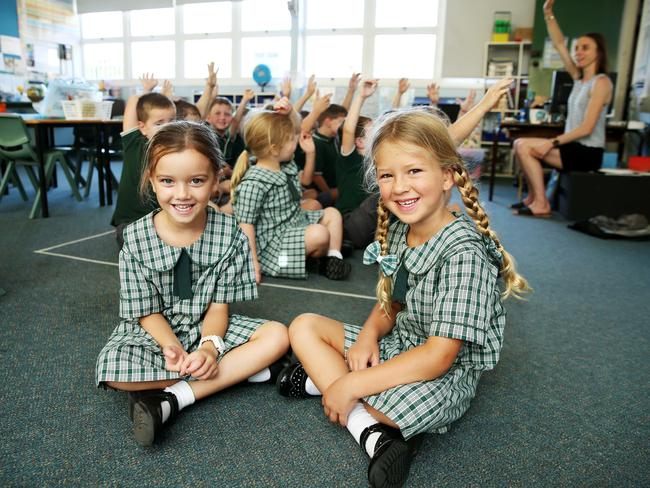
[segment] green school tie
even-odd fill
[[[173,289],[173,295],[178,296],[181,300],[190,299],[194,296],[191,287],[191,259],[185,249],[183,249],[174,268]]]
[[[291,179],[287,177],[288,184],[291,195],[293,201],[300,201],[301,197],[301,193],[300,192],[296,187],[294,183]]]
[[[408,290],[408,272],[403,263],[399,268],[395,276],[393,286],[392,297],[393,301],[396,301],[402,304],[406,304],[406,294]]]

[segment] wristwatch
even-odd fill
[[[554,148],[556,148],[560,146],[561,144],[559,140],[560,139],[555,138],[552,140],[552,144]]]
[[[209,341],[213,343],[219,354],[219,356],[223,355],[226,346],[221,336],[215,335],[210,335],[201,338],[199,346],[200,348],[205,342]]]

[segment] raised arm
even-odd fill
[[[555,48],[558,52],[565,68],[567,72],[571,75],[573,79],[579,79],[580,73],[573,60],[566,46],[564,37],[558,22],[553,12],[553,8],[554,0],[546,0],[543,6],[544,17],[548,33]]]
[[[360,114],[361,108],[366,99],[376,92],[378,84],[378,80],[366,80],[361,85],[359,92],[352,103],[343,125],[343,131],[341,145],[341,153],[347,155],[355,148],[355,136],[356,128]]]
[[[305,154],[305,164],[303,169],[300,174],[300,181],[302,186],[308,186],[312,184],[315,170],[315,146],[311,132],[302,130],[300,136],[299,143],[301,148]]]
[[[154,78],[153,73],[144,73],[140,78],[140,82],[143,88],[143,93],[132,95],[128,100],[126,104],[123,119],[123,132],[128,131],[138,126],[137,110],[136,110],[138,101],[141,96],[148,93],[151,93],[158,83],[158,80]]]
[[[344,99],[341,105],[348,110],[349,110],[354,94],[358,86],[360,79],[360,73],[353,73],[349,81],[348,88]]]
[[[401,99],[403,95],[408,89],[410,86],[409,80],[406,78],[401,78],[398,83],[398,87],[392,101],[392,108],[395,109],[399,108],[401,104]]]
[[[476,94],[476,90],[472,88],[469,92],[467,97],[463,100],[457,99],[457,103],[459,104],[460,108],[459,113],[457,119],[462,117],[469,112],[474,105]]]
[[[246,89],[243,94],[242,98],[230,125],[230,132],[231,136],[239,131],[240,124],[247,105],[255,96],[254,90],[250,89]]]
[[[486,114],[497,104],[499,100],[508,90],[513,81],[513,78],[505,78],[500,80],[489,88],[481,100],[466,114],[449,127],[449,132],[454,142],[458,147],[469,135]]]
[[[307,85],[305,91],[300,99],[295,103],[294,107],[297,112],[300,112],[305,104],[309,98],[315,94],[316,88],[315,75],[312,74],[308,80]]]
[[[316,96],[313,105],[312,110],[308,116],[303,119],[301,125],[301,129],[307,131],[311,131],[318,119],[321,114],[329,107],[332,94],[328,94],[322,97],[321,98],[317,91]]]
[[[432,106],[436,106],[439,102],[439,85],[435,83],[430,83],[432,84],[427,85],[427,95],[430,101],[430,105]]]
[[[202,118],[206,117],[208,107],[212,99],[216,97],[218,93],[217,75],[218,69],[215,71],[213,62],[208,64],[208,76],[206,79],[203,92],[196,104]]]

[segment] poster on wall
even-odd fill
[[[74,0],[18,0],[18,11],[22,37],[60,43],[62,41],[76,41],[79,36],[78,22],[74,8]]]

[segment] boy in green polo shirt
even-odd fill
[[[166,95],[152,92],[158,82],[153,76],[146,75],[140,80],[144,89],[144,94],[131,96],[126,105],[124,114],[122,138],[124,158],[123,167],[117,197],[116,205],[111,224],[116,226],[116,236],[120,249],[123,243],[123,231],[126,225],[137,220],[150,212],[158,206],[154,198],[143,200],[139,195],[139,188],[147,142],[162,125],[175,120],[176,112],[174,104]],[[170,88],[171,84],[165,87]]]
[[[313,181],[319,191],[318,200],[324,208],[333,205],[337,197],[336,161],[339,155],[339,142],[337,138],[338,132],[347,114],[347,110],[343,106],[330,103],[331,94],[320,97],[317,93],[311,113],[302,120],[301,129],[309,132],[317,121],[318,126],[313,133],[313,137],[316,148],[316,163]]]

